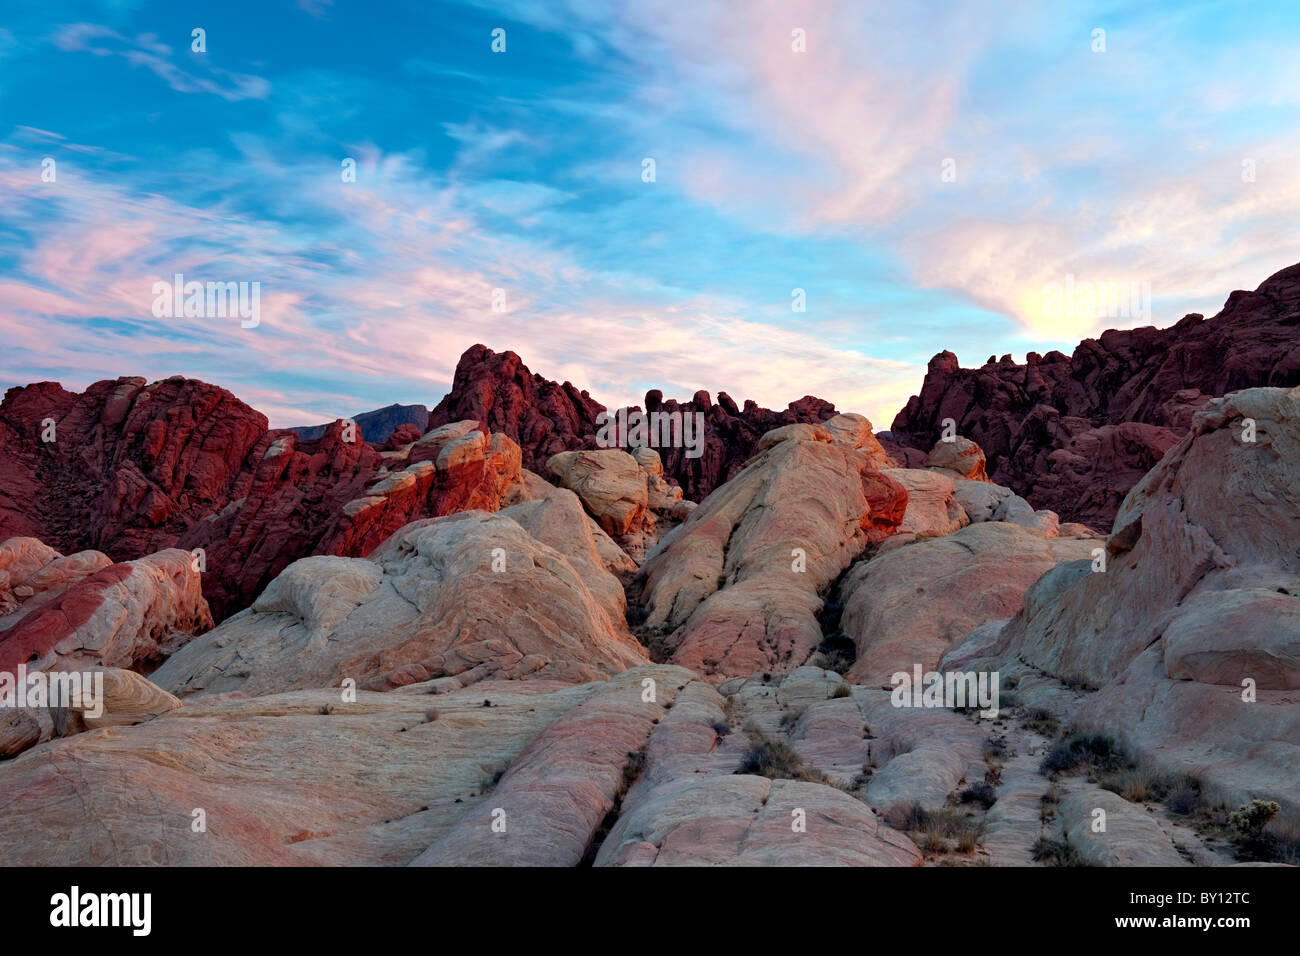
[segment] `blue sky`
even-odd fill
[[[117,375],[192,375],[227,387],[281,425],[310,423],[396,401],[435,404],[448,387],[457,356],[474,342],[519,352],[537,373],[582,385],[607,404],[637,402],[648,387],[685,397],[702,387],[776,407],[810,392],[887,426],[941,348],[974,365],[993,355],[1065,349],[1107,327],[1173,323],[1187,311],[1216,312],[1227,296],[1300,259],[1300,10],[1294,3],[1118,4],[776,2],[468,3],[375,2],[69,3],[6,3],[0,19],[0,387],[52,378],[74,388]],[[179,272],[194,280],[261,282],[261,324],[244,330],[235,319],[154,317],[152,285]],[[1152,290],[1149,316],[1045,312],[1047,284],[1135,282]],[[206,52],[191,50],[192,29],[205,30]],[[807,311],[791,310],[793,289],[805,290]],[[356,182],[339,175],[345,158],[356,160]],[[642,181],[644,159],[655,159],[655,182]],[[505,290],[506,312],[491,309],[495,289]],[[505,30],[505,52],[492,51],[494,29]],[[55,181],[42,180],[43,160],[54,159]]]

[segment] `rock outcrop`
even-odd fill
[[[929,670],[973,629],[989,621],[1009,618],[1019,609],[1029,586],[1059,563],[1088,557],[1099,540],[1046,538],[1040,533],[1007,522],[975,523],[945,536],[918,541],[858,563],[845,576],[838,590],[844,609],[840,627],[857,648],[857,658],[849,674],[855,683],[886,684],[894,672],[911,672],[916,663]]]
[[[894,443],[920,450],[929,449],[943,433],[944,419],[952,419],[958,433],[977,442],[988,456],[990,477],[1028,499],[1035,508],[1052,509],[1065,519],[1100,528],[1109,527],[1125,494],[1186,431],[1195,412],[1211,397],[1258,386],[1293,387],[1300,384],[1300,266],[1293,266],[1270,277],[1253,292],[1234,291],[1219,314],[1208,320],[1196,313],[1165,329],[1150,327],[1108,332],[1082,342],[1071,355],[1029,353],[1023,365],[1006,356],[975,369],[961,369],[956,356],[945,351],[932,358],[921,390],[895,418],[889,437]]]
[[[1076,714],[1079,725],[1121,735],[1141,756],[1174,773],[1194,768],[1234,807],[1255,797],[1278,801],[1292,818],[1300,813],[1300,711],[1294,702],[1300,676],[1300,511],[1300,389],[1251,389],[1208,401],[1192,420],[1188,433],[1125,498],[1107,543],[1104,568],[1091,560],[1061,565],[1033,585],[1019,613],[995,637],[954,651],[944,663],[952,667],[1016,661],[1063,680],[1101,689]]]
[[[559,385],[529,371],[515,352],[498,353],[477,344],[460,356],[451,390],[430,415],[429,428],[466,418],[484,422],[491,431],[503,433],[519,443],[525,468],[546,475],[546,462],[557,453],[597,448],[598,416],[602,413],[616,414],[568,382]],[[836,413],[832,404],[808,395],[779,412],[766,409],[747,399],[740,408],[724,391],[714,403],[707,391],[698,390],[689,402],[665,400],[658,389],[645,394],[645,413],[703,416],[703,442],[697,454],[684,447],[659,447],[664,477],[681,487],[688,499],[698,501],[735,475],[754,453],[760,436],[773,429],[798,422],[819,423]]]
[[[77,670],[87,666],[149,670],[214,622],[200,588],[200,575],[189,552],[172,549],[129,562],[115,563],[102,553],[87,551],[65,557],[33,538],[12,538],[0,545],[0,672],[14,673],[20,664],[31,670]]]
[[[881,541],[902,524],[909,499],[904,486],[876,468],[872,454],[826,429],[797,424],[764,435],[761,451],[738,475],[708,496],[645,562],[632,589],[645,614],[642,629],[654,652],[714,679],[763,671],[788,671],[804,663],[823,639],[817,616],[825,590],[870,543]]]
[[[779,728],[784,714],[803,714],[793,738],[807,759],[774,777],[751,773],[746,764],[756,736],[727,724],[727,700],[695,674],[678,667],[644,664],[601,682],[567,685],[551,681],[489,681],[430,697],[425,683],[382,694],[362,690],[349,702],[335,689],[304,690],[245,699],[239,695],[190,696],[181,707],[134,726],[117,726],[43,743],[0,767],[0,865],[34,865],[57,857],[71,865],[433,865],[446,864],[627,865],[919,865],[922,856],[912,840],[881,822],[860,798],[827,783],[821,767],[861,763],[863,708],[888,699],[883,692],[829,701],[840,676],[808,667],[771,686],[752,682],[734,692],[732,710],[749,725]],[[842,715],[851,735],[812,715]],[[202,811],[206,832],[194,831],[195,808]],[[893,753],[882,745],[877,759],[886,767]]]
[[[310,554],[363,555],[407,522],[470,508],[495,510],[520,476],[520,451],[514,442],[473,422],[452,423],[452,435],[441,431],[394,450],[380,450],[341,420],[330,425],[319,439],[305,442],[291,432],[267,430],[267,419],[221,388],[177,377],[150,384],[136,377],[96,383],[78,396],[50,382],[9,390],[0,406],[0,441],[8,452],[0,467],[0,538],[33,536],[64,553],[97,550],[120,562],[176,547],[196,554],[202,568],[203,590],[218,620],[243,607],[292,561]]]
[[[300,559],[279,575],[251,606],[173,656],[152,677],[160,686],[177,694],[239,690],[251,694],[341,685],[343,680],[380,690],[444,677],[444,687],[463,686],[488,678],[550,678],[573,682],[596,680],[646,661],[645,652],[626,630],[621,587],[605,568],[573,494],[561,491],[538,504],[522,503],[495,514],[473,511],[409,523],[365,559],[319,556]],[[559,512],[563,521],[547,521],[547,512]]]

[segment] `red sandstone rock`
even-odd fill
[[[9,390],[0,406],[0,442],[8,453],[0,462],[0,541],[13,536],[35,537],[66,553],[94,548],[121,562],[169,548],[202,549],[203,589],[218,619],[243,607],[292,561],[310,554],[363,555],[407,522],[470,508],[498,509],[502,493],[519,479],[520,452],[513,442],[479,427],[481,446],[467,440],[448,452],[439,439],[382,452],[336,420],[319,440],[303,441],[289,431],[268,431],[266,418],[223,389],[198,381],[176,377],[147,385],[140,377],[98,382],[78,396],[48,382]],[[373,486],[400,470],[410,476],[376,493]]]
[[[462,354],[455,373],[452,390],[430,414],[430,429],[462,419],[482,420],[491,431],[506,434],[521,445],[524,468],[546,475],[546,461],[562,451],[596,448],[597,416],[607,408],[569,383],[557,384],[529,371],[515,352],[496,353],[479,344]],[[666,401],[658,389],[646,394],[644,411],[704,415],[704,447],[699,457],[688,458],[684,448],[659,448],[665,477],[678,483],[688,498],[697,501],[736,474],[756,451],[759,437],[773,429],[798,422],[819,423],[836,414],[833,404],[807,395],[780,412],[758,407],[753,401],[746,401],[741,409],[724,391],[714,403],[707,391],[697,391],[689,402]]]
[[[1005,357],[976,369],[962,369],[952,352],[941,352],[932,359],[922,389],[893,420],[892,441],[928,451],[941,436],[944,418],[953,418],[959,434],[976,441],[988,457],[990,478],[1011,487],[1038,508],[1050,508],[1067,520],[1108,528],[1124,495],[1187,430],[1193,414],[1209,397],[1258,386],[1292,387],[1300,383],[1300,324],[1296,321],[1300,295],[1300,264],[1273,275],[1254,292],[1233,292],[1218,315],[1208,320],[1194,313],[1163,331],[1152,327],[1107,332],[1079,344],[1072,355],[1030,353],[1022,366]]]

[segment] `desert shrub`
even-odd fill
[[[918,803],[894,805],[885,813],[884,820],[890,827],[909,834],[915,843],[927,852],[942,854],[955,850],[962,853],[973,853],[982,830],[982,822],[966,815],[955,809],[928,811]]]
[[[1204,800],[1200,788],[1184,787],[1172,793],[1166,801],[1166,805],[1171,812],[1180,815],[1189,815],[1204,807]]]
[[[646,752],[644,749],[637,752],[627,752],[628,760],[624,767],[623,776],[625,789],[635,782],[644,770],[647,760]]]
[[[1244,832],[1234,840],[1235,854],[1241,862],[1265,862],[1286,864],[1291,866],[1300,865],[1300,827],[1293,823],[1270,820],[1258,828]]]
[[[832,692],[829,699],[838,699],[851,697],[851,689],[849,685],[841,682]]]
[[[959,796],[959,802],[964,804],[969,803],[977,804],[986,811],[997,802],[997,796],[993,786],[986,782],[980,782],[972,785],[961,792]]]
[[[735,773],[764,776],[773,779],[785,779],[824,783],[829,782],[825,774],[815,768],[805,767],[795,750],[784,742],[771,739],[751,725],[746,728],[751,738],[751,744]]]
[[[1137,767],[1104,778],[1100,783],[1101,788],[1117,793],[1129,802],[1141,803],[1155,801],[1168,802],[1177,794],[1179,810],[1169,806],[1176,813],[1187,814],[1200,806],[1201,783],[1197,778],[1187,775],[1168,775]]]
[[[1116,771],[1129,765],[1130,761],[1128,755],[1112,736],[1098,734],[1077,734],[1059,743],[1044,757],[1039,771],[1044,774],[1067,771],[1086,765],[1101,771]]]
[[[1057,736],[1060,730],[1060,722],[1053,713],[1043,708],[1030,708],[1022,716],[1022,726],[1026,729],[1050,738]]]
[[[1005,736],[994,738],[990,738],[985,740],[982,746],[984,759],[1004,757],[1008,751],[1008,747]]]
[[[1277,802],[1255,799],[1249,804],[1243,806],[1229,815],[1228,823],[1241,834],[1246,835],[1260,830],[1280,812],[1280,806]]]
[[[1034,860],[1049,866],[1071,867],[1088,865],[1079,855],[1076,849],[1064,842],[1045,838],[1040,838],[1034,845],[1031,852]]]
[[[717,721],[710,724],[711,728],[719,738],[728,736],[731,732],[731,728],[729,724],[724,721]]]

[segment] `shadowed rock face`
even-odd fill
[[[944,418],[954,419],[958,433],[976,441],[987,455],[991,479],[1011,487],[1038,508],[1054,509],[1065,520],[1107,528],[1125,494],[1187,430],[1194,412],[1210,397],[1258,386],[1292,387],[1300,383],[1300,266],[1293,266],[1270,277],[1255,292],[1232,292],[1220,314],[1209,320],[1192,313],[1172,327],[1110,331],[1081,343],[1071,355],[1030,353],[1022,366],[1007,356],[974,369],[961,369],[956,356],[945,351],[932,358],[922,389],[893,420],[891,440],[916,449],[928,450],[941,435]]]
[[[1029,588],[1022,610],[991,640],[975,640],[944,658],[946,667],[964,667],[979,661],[1021,661],[1047,675],[1101,688],[1076,715],[1080,726],[1124,736],[1142,756],[1181,772],[1193,767],[1236,805],[1256,797],[1277,800],[1292,816],[1300,811],[1300,711],[1294,700],[1300,685],[1300,410],[1300,389],[1249,389],[1207,402],[1176,446],[1126,497],[1107,543],[1105,571],[1086,560],[1060,565]]]
[[[451,391],[430,414],[429,428],[462,419],[482,420],[491,431],[505,433],[521,445],[524,468],[546,475],[546,460],[562,451],[596,449],[597,416],[607,408],[568,382],[559,385],[529,371],[515,352],[498,353],[477,344],[463,354],[457,366]],[[741,409],[724,391],[714,403],[707,391],[698,391],[687,403],[665,398],[655,389],[646,394],[644,411],[704,415],[704,445],[699,457],[687,457],[685,448],[659,448],[665,477],[681,486],[687,498],[697,501],[735,475],[756,450],[758,439],[768,431],[786,424],[821,422],[836,413],[833,404],[807,395],[779,412],[758,407],[753,401],[745,401]]]
[[[203,589],[218,620],[243,607],[290,562],[310,554],[363,555],[408,521],[471,508],[497,509],[503,493],[519,479],[519,448],[470,422],[456,434],[440,433],[384,452],[335,421],[318,440],[303,441],[291,432],[268,430],[266,418],[219,387],[178,377],[147,385],[140,377],[98,382],[78,396],[48,382],[9,390],[0,406],[0,443],[7,451],[0,463],[0,541],[12,536],[35,537],[63,553],[94,549],[122,562],[173,547],[203,550]],[[443,445],[454,445],[443,458]]]

